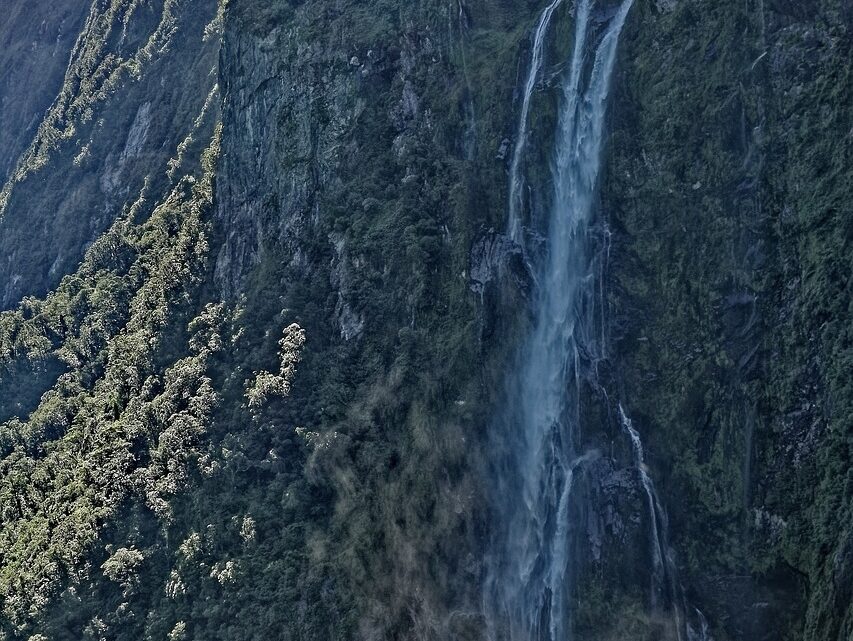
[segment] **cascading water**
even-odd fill
[[[523,203],[523,178],[521,172],[521,164],[527,142],[528,119],[532,97],[543,62],[543,54],[546,33],[556,10],[562,4],[563,0],[553,0],[542,12],[535,31],[530,66],[525,84],[521,110],[514,148],[510,165],[509,184],[509,218],[507,235],[517,243],[521,244],[521,210]]]
[[[647,471],[641,437],[621,405],[619,405],[620,422],[631,440],[635,465],[640,475],[649,513],[651,551],[653,567],[651,593],[654,601],[662,595],[672,607],[676,640],[682,641],[713,641],[706,619],[700,610],[693,608],[693,618],[695,622],[688,620],[686,599],[678,575],[677,567],[670,552],[668,540],[668,525],[665,513],[660,503],[652,480]]]
[[[674,605],[676,634],[679,641],[682,639],[682,607],[678,597],[676,583],[674,579],[674,564],[668,551],[666,519],[657,497],[653,482],[646,469],[644,453],[641,439],[631,420],[620,404],[619,411],[621,424],[631,440],[635,466],[639,472],[644,492],[646,496],[649,516],[651,553],[653,564],[651,593],[654,606],[660,595],[664,594]]]
[[[591,322],[584,305],[594,284],[594,270],[589,257],[588,234],[592,219],[595,188],[599,171],[605,110],[619,38],[633,0],[623,0],[616,13],[600,31],[591,25],[592,0],[576,0],[574,38],[569,72],[565,78],[556,139],[553,173],[554,191],[548,224],[546,254],[532,266],[538,286],[533,308],[534,325],[509,383],[509,407],[499,428],[506,456],[497,470],[499,533],[488,559],[484,607],[492,638],[519,641],[564,641],[570,637],[571,604],[570,513],[574,475],[595,453],[578,453],[578,392],[582,354],[589,348],[580,337]],[[553,2],[541,16],[537,30],[537,42],[541,38],[559,2]],[[531,91],[541,62],[533,63],[526,87]],[[526,122],[529,99],[522,105],[522,123]],[[523,145],[526,135],[523,124],[516,145]],[[510,178],[520,183],[516,168]],[[520,188],[511,186],[511,195]]]

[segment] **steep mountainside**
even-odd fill
[[[0,639],[15,641],[182,639],[593,641],[850,641],[853,637],[853,369],[850,274],[853,270],[853,5],[847,0],[419,0],[65,0],[49,4],[7,0],[0,26],[0,515]],[[551,430],[541,449],[524,428],[537,420]],[[531,498],[553,498],[541,512]]]

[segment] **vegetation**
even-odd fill
[[[529,321],[524,310],[532,289],[521,264],[476,265],[472,247],[497,237],[505,221],[506,163],[537,4],[496,1],[234,0],[215,2],[112,0],[93,3],[59,94],[0,197],[11,239],[26,250],[42,229],[65,229],[56,243],[89,244],[80,265],[26,285],[0,319],[0,639],[21,640],[483,639],[480,558],[489,534],[489,425],[501,400],[506,370]],[[630,452],[610,412],[613,398],[623,399],[644,439],[649,467],[669,516],[671,542],[688,598],[708,615],[716,641],[758,638],[753,625],[808,641],[842,638],[850,631],[851,514],[850,261],[850,26],[831,0],[816,17],[774,1],[768,9],[727,0],[717,4],[637,2],[624,37],[609,127],[611,135],[594,239],[609,259],[605,281],[610,358],[583,385],[584,438],[600,452],[613,500],[575,538],[599,537],[597,552],[582,559],[574,623],[579,640],[665,639],[671,614],[650,599],[647,519]],[[531,118],[532,142],[526,168],[534,217],[549,195],[549,145],[571,33],[571,2],[556,17]],[[50,248],[32,247],[32,257],[9,256],[19,275],[48,273]],[[145,158],[117,161],[147,121]],[[492,270],[490,282],[472,291],[473,267]],[[759,600],[770,614],[747,621],[751,605]]]
[[[64,578],[75,571],[105,522],[119,509],[130,493],[137,493],[159,518],[168,518],[168,498],[184,486],[188,454],[205,428],[217,397],[204,373],[210,350],[207,346],[173,362],[163,362],[169,321],[189,301],[203,271],[208,248],[204,218],[211,205],[219,133],[203,159],[205,172],[199,181],[185,176],[142,224],[133,225],[145,196],[91,248],[78,274],[64,279],[58,290],[43,302],[27,300],[19,310],[2,316],[4,352],[7,362],[22,358],[32,362],[52,355],[68,367],[25,420],[15,417],[3,426],[2,501],[0,597],[10,622],[18,627],[41,611]],[[105,566],[107,576],[115,564],[111,561]]]
[[[612,142],[613,158],[604,196],[618,226],[610,299],[622,335],[616,349],[635,416],[642,421],[654,459],[655,474],[665,488],[678,555],[700,597],[731,614],[730,624],[715,632],[717,638],[742,638],[772,629],[793,639],[834,639],[849,636],[853,614],[839,591],[853,523],[851,487],[849,483],[851,419],[848,384],[838,375],[852,363],[845,308],[850,298],[850,217],[842,214],[850,197],[850,143],[841,134],[850,123],[849,26],[831,1],[820,12],[803,14],[775,3],[762,12],[736,3],[703,11],[685,3],[657,18],[654,35],[635,26],[628,43]],[[724,592],[739,592],[745,583],[748,597],[763,600],[776,614],[758,618]]]

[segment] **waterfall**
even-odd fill
[[[582,354],[589,350],[580,337],[591,313],[584,309],[595,279],[588,243],[601,155],[604,118],[619,37],[633,0],[623,0],[617,12],[602,29],[593,29],[590,16],[592,0],[577,0],[571,61],[564,85],[556,136],[553,172],[554,189],[547,230],[547,253],[533,267],[538,285],[533,307],[533,327],[508,382],[508,408],[495,427],[505,456],[496,469],[498,534],[486,562],[484,609],[492,639],[515,641],[563,641],[571,637],[571,510],[574,478],[595,453],[577,453],[579,426],[578,392]],[[517,171],[511,174],[511,190],[517,206],[511,201],[510,237],[518,237],[517,204],[521,180]],[[559,2],[552,2],[540,18],[535,42],[539,42]],[[523,148],[529,99],[522,105],[522,123],[516,146]],[[532,63],[525,96],[531,92],[541,60],[541,42],[538,62]]]
[[[653,598],[666,588],[666,571],[663,560],[668,557],[665,545],[666,535],[661,533],[660,520],[661,511],[654,486],[646,468],[643,448],[640,436],[631,422],[620,403],[619,408],[620,420],[632,443],[635,466],[639,472],[646,497],[650,523],[650,539],[653,564],[652,583],[652,594]]]
[[[641,438],[620,403],[618,408],[622,425],[631,440],[635,466],[639,472],[644,492],[646,496],[650,527],[650,539],[652,562],[652,580],[651,591],[653,607],[657,605],[657,595],[664,594],[673,603],[677,640],[682,641],[682,623],[683,615],[673,576],[674,564],[668,551],[668,543],[667,524],[652,481],[647,471]]]
[[[695,624],[686,617],[687,606],[683,588],[679,579],[677,567],[670,552],[668,538],[668,524],[652,480],[646,468],[644,452],[640,435],[620,403],[618,408],[621,424],[631,440],[635,466],[639,472],[644,492],[646,496],[649,515],[649,535],[653,568],[651,592],[654,606],[656,597],[664,594],[672,608],[675,633],[678,641],[713,641],[706,618],[698,608],[693,608]]]
[[[525,84],[520,117],[510,166],[509,183],[509,209],[508,237],[521,244],[521,209],[523,202],[523,181],[520,168],[526,145],[529,114],[532,96],[543,62],[543,52],[546,34],[555,11],[562,4],[563,0],[553,0],[542,12],[535,31],[530,66]]]

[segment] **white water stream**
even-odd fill
[[[707,621],[700,610],[693,608],[693,620],[687,616],[688,608],[676,565],[669,548],[668,525],[666,514],[661,505],[653,482],[647,470],[641,437],[621,405],[619,405],[620,422],[631,440],[635,465],[640,474],[642,486],[646,495],[649,515],[649,535],[653,565],[651,592],[653,608],[658,605],[657,601],[660,596],[665,598],[673,613],[673,623],[676,639],[682,641],[713,641]]]
[[[565,641],[570,638],[572,569],[570,515],[574,476],[595,453],[578,453],[578,392],[582,346],[578,338],[584,323],[583,302],[594,281],[588,238],[593,214],[595,189],[600,167],[604,120],[619,38],[633,0],[623,0],[614,16],[598,29],[591,22],[592,0],[576,0],[574,34],[569,70],[564,80],[552,170],[554,189],[548,223],[546,254],[532,266],[538,287],[533,305],[534,325],[509,384],[510,402],[503,431],[509,453],[498,483],[501,492],[500,537],[488,559],[484,607],[492,638],[514,641]],[[539,20],[511,172],[510,237],[520,238],[519,205],[522,188],[519,166],[526,138],[531,95],[539,72],[545,31],[559,3],[550,3]]]
[[[521,245],[521,211],[523,204],[523,196],[524,182],[521,172],[521,165],[527,142],[529,113],[533,94],[543,64],[545,40],[546,35],[555,11],[562,4],[563,0],[553,0],[542,12],[535,31],[530,65],[525,84],[521,110],[514,148],[510,166],[509,183],[509,206],[508,237]]]

